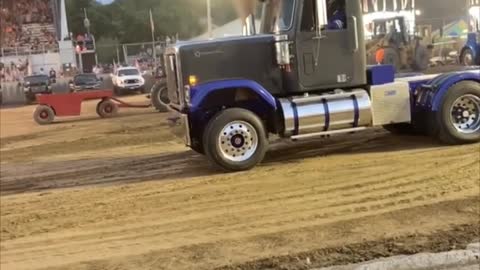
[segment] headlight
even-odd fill
[[[190,75],[189,78],[189,85],[192,86],[196,86],[198,82],[198,80],[197,76],[193,75]]]
[[[123,80],[119,80],[121,79],[117,80],[117,83],[120,85],[124,84]]]
[[[145,79],[144,78],[140,78],[139,82],[143,85],[145,83]]]

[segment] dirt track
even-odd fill
[[[32,107],[1,109],[1,199],[1,269],[236,269],[298,269],[357,261],[396,254],[447,250],[480,239],[480,144],[446,148],[427,138],[393,136],[382,130],[374,130],[354,135],[299,143],[276,142],[263,165],[253,171],[233,174],[221,174],[212,170],[203,157],[186,150],[170,131],[165,115],[140,110],[122,111],[121,117],[108,120],[97,119],[94,113],[94,103],[86,105],[86,116],[80,119],[71,119],[46,127],[36,126],[31,119]],[[305,264],[308,256],[312,264]]]

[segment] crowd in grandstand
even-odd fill
[[[4,1],[3,7],[0,11],[1,32],[1,42],[4,50],[14,50],[15,48],[29,51],[50,50],[54,49],[58,46],[55,36],[55,32],[53,24],[53,13],[51,9],[49,0],[16,0],[14,1]]]
[[[28,60],[24,61],[20,59],[17,63],[12,62],[8,64],[5,64],[0,62],[0,82],[16,82],[21,81],[24,76],[28,75],[28,69],[29,65]]]

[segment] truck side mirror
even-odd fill
[[[325,27],[328,26],[327,4],[327,0],[316,0],[316,16],[317,22],[316,20],[317,30],[317,37],[322,37],[322,29],[327,28]]]

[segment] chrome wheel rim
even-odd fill
[[[470,134],[475,133],[480,131],[480,97],[470,94],[459,97],[454,103],[451,108],[451,122],[458,132],[466,134]]]
[[[227,160],[235,162],[242,162],[247,160],[251,158],[255,153],[258,147],[258,136],[257,132],[254,127],[250,124],[246,122],[242,121],[234,121],[224,126],[220,133],[218,140],[218,147],[220,150],[222,157]]]

